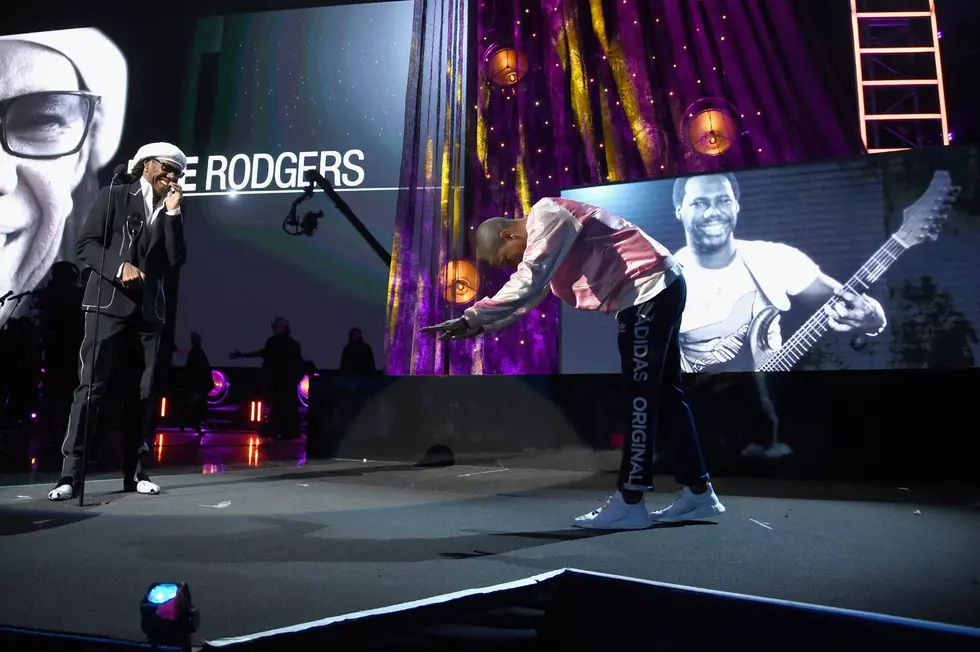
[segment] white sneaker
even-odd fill
[[[70,500],[74,495],[73,487],[72,484],[66,482],[59,484],[46,495],[50,501],[61,501]]]
[[[764,447],[759,444],[750,444],[744,448],[740,454],[744,457],[755,457],[762,456],[765,451]]]
[[[630,530],[645,529],[651,527],[652,523],[642,498],[639,503],[632,505],[625,503],[621,493],[617,491],[606,502],[603,506],[589,513],[576,518],[572,525],[576,527],[601,530]]]
[[[160,486],[149,480],[141,480],[137,483],[136,490],[139,494],[156,495],[162,492]]]
[[[726,508],[721,504],[710,483],[707,491],[702,494],[694,494],[689,487],[685,487],[679,492],[678,497],[671,505],[664,509],[652,512],[649,516],[653,522],[668,523],[673,523],[707,518],[719,515],[725,512]]]
[[[772,459],[778,459],[792,454],[793,452],[791,448],[786,444],[781,442],[775,442],[763,452],[764,457]]]

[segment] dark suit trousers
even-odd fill
[[[88,422],[88,442],[95,440],[95,430],[100,424],[100,412],[107,412],[105,402],[108,386],[115,385],[122,386],[124,403],[123,478],[129,480],[142,473],[141,457],[149,450],[155,429],[154,374],[163,328],[146,323],[138,312],[126,319],[105,314],[100,316],[96,334],[94,312],[86,312],[85,317],[85,330],[79,356],[79,385],[74,393],[67,432],[62,447],[64,458],[62,476],[73,478],[77,484],[80,479],[85,427]],[[90,409],[87,409],[87,398],[91,391]]]

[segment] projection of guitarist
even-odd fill
[[[682,318],[680,341],[683,369],[688,372],[755,371],[762,353],[749,334],[754,321],[769,307],[785,313],[797,301],[818,311],[835,296],[840,299],[824,307],[831,329],[840,332],[857,332],[874,337],[884,331],[886,320],[881,304],[869,297],[848,292],[839,282],[823,273],[809,257],[793,247],[775,242],[738,240],[734,236],[740,210],[738,182],[733,174],[722,173],[679,179],[674,185],[673,198],[676,216],[684,225],[687,245],[674,255],[682,265],[689,289],[689,299]],[[777,312],[767,328],[769,348],[779,349],[783,341]]]

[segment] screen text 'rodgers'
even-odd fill
[[[198,165],[199,157],[189,155],[181,184],[186,193],[224,191],[289,190],[306,186],[305,175],[308,170],[317,170],[336,188],[348,188],[360,186],[365,181],[365,170],[360,164],[365,160],[364,151],[353,149],[345,152],[333,151],[283,152],[275,156],[266,153],[238,154],[228,157],[221,155],[208,156],[204,165]]]

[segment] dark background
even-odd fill
[[[105,0],[97,5],[66,0],[51,0],[43,3],[16,3],[4,10],[3,31],[9,34],[47,29],[92,26],[131,31],[133,44],[146,45],[146,32],[153,24],[170,39],[179,32],[192,29],[191,21],[200,16],[347,4],[366,4],[384,0],[362,0],[358,2],[291,0],[204,0],[170,7],[149,3],[144,5],[116,0]],[[939,27],[943,34],[941,43],[950,127],[960,143],[975,142],[980,138],[979,95],[975,80],[977,65],[980,61],[980,41],[976,36],[980,27],[980,13],[974,0],[936,0]],[[849,3],[845,0],[814,2],[810,0],[786,0],[793,3],[808,30],[807,37],[816,48],[823,63],[838,72],[838,93],[854,96],[853,53]],[[156,119],[161,128],[170,127],[175,133],[179,125],[176,116],[162,116],[151,110],[146,117]],[[132,82],[145,89],[152,85],[148,79],[140,82],[134,69]],[[852,117],[857,120],[856,98]],[[146,25],[146,29],[132,27],[137,24]]]
[[[186,120],[179,107],[186,89],[184,84],[161,83],[160,70],[188,71],[192,64],[194,31],[197,17],[305,7],[370,3],[366,2],[239,0],[209,0],[177,5],[140,4],[108,0],[98,4],[53,0],[45,3],[17,3],[5,10],[2,30],[8,34],[72,27],[94,26],[105,32],[126,53],[130,66],[130,98],[139,98],[137,106],[131,101],[120,150],[120,156],[149,140],[175,140]],[[980,15],[973,0],[937,0],[937,11],[943,36],[941,40],[950,128],[959,144],[977,141],[980,122],[974,64],[978,62],[977,30],[980,25]],[[834,92],[844,97],[854,96],[853,52],[849,4],[846,0],[815,2],[807,0],[790,0],[795,5],[807,30],[807,37],[822,65],[837,71]],[[241,339],[250,342],[263,331],[266,320],[263,309],[261,324],[242,333]],[[333,367],[332,352],[324,351],[317,364]],[[857,121],[856,99],[848,118]],[[345,318],[343,328],[354,324]],[[110,166],[103,171],[104,176],[112,172]],[[390,241],[381,240],[383,245],[390,246]],[[292,276],[297,270],[286,270]]]
[[[779,374],[766,378],[784,429],[794,435],[792,465],[805,465],[807,470],[778,466],[779,473],[826,478],[919,477],[952,482],[977,479],[971,468],[976,455],[972,403],[956,398],[975,394],[977,371],[926,372],[909,371]],[[159,69],[186,71],[190,61],[190,39],[198,16],[349,3],[284,0],[205,0],[185,5],[136,4],[110,0],[97,4],[55,0],[44,3],[16,3],[5,9],[2,31],[12,33],[94,25],[109,34],[130,56],[130,96],[141,98],[138,120],[127,120],[122,147],[158,138],[172,138],[180,133],[182,116],[169,99],[184,90],[160,83]],[[692,400],[709,459],[720,461],[715,473],[750,471],[739,457],[743,445],[755,438],[766,444],[767,418],[760,413],[759,391],[750,375],[688,376]],[[977,142],[980,123],[975,76],[980,20],[974,0],[937,0],[950,124],[958,144]],[[846,1],[791,0],[810,27],[807,37],[819,50],[820,64],[835,72],[840,97],[854,97],[853,53],[849,7]],[[556,376],[546,382],[559,382],[566,390],[553,398],[570,413],[583,442],[602,447],[616,428],[616,377],[598,376],[584,377]],[[375,403],[373,412],[392,420],[378,425],[390,429],[390,423],[414,423],[386,405]],[[469,434],[480,432],[469,411],[445,426]],[[412,378],[406,404],[417,407],[427,379]],[[472,379],[481,385],[475,393],[480,405],[495,401],[481,383],[500,379]],[[311,392],[322,397],[338,395],[333,388],[315,389]],[[405,436],[440,435],[406,428],[400,434]],[[325,400],[311,395],[311,409],[325,406]],[[857,122],[856,99],[847,118]],[[483,443],[501,433],[486,432]],[[536,433],[524,431],[528,445]]]

